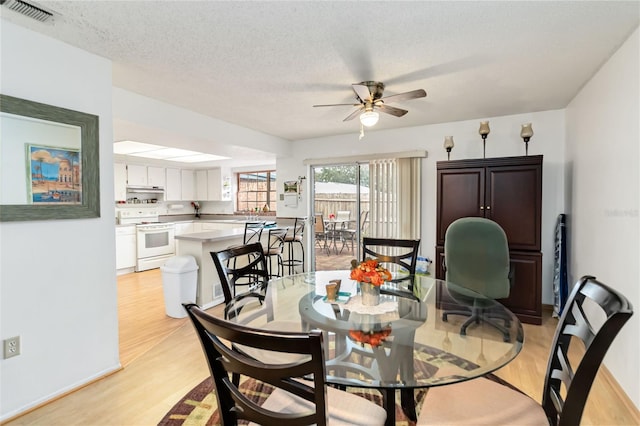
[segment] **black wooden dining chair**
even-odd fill
[[[396,274],[395,278],[385,283],[381,289],[381,293],[402,297],[408,296],[412,299],[413,280],[410,278],[415,275],[420,239],[399,239],[364,237],[363,242],[362,259],[373,258],[377,259],[379,263],[392,272],[401,272],[401,274]],[[411,420],[415,420],[415,404],[414,393],[412,389],[401,389],[401,403],[406,413]]]
[[[379,238],[365,237],[363,240],[363,251],[362,260],[369,258],[378,259],[379,263],[384,266],[392,272],[404,272],[410,275],[415,275],[420,239],[399,239]],[[404,280],[401,277],[397,280]],[[395,279],[390,282],[397,281]]]
[[[259,241],[251,244],[232,247],[221,251],[210,253],[216,268],[223,292],[225,307],[224,314],[226,319],[230,319],[238,315],[245,305],[253,301],[263,302],[269,278],[269,274],[263,247]],[[236,287],[245,287],[246,292],[236,295]]]
[[[270,275],[266,259],[261,243],[254,243],[247,245],[234,247],[218,252],[211,252],[222,287],[225,301],[224,318],[233,322],[249,325],[257,321],[264,329],[297,332],[302,331],[302,324],[298,321],[277,320],[274,316],[273,305],[268,288],[268,282]],[[249,347],[236,348],[246,355],[265,362],[281,363],[298,360],[295,356],[279,354],[268,351],[257,351]],[[248,291],[235,295],[232,291],[237,285],[248,286]],[[286,229],[281,230],[286,233]]]
[[[541,405],[525,394],[513,388],[485,378],[430,389],[424,402],[417,425],[547,425],[570,426],[579,425],[588,395],[597,372],[608,349],[622,327],[634,313],[629,301],[621,294],[590,276],[585,276],[576,283],[560,317],[551,348],[542,395]],[[570,345],[573,340],[579,340],[584,346],[570,352]]]
[[[214,317],[193,304],[183,304],[195,328],[208,363],[213,381],[220,414],[223,425],[237,425],[240,419],[263,425],[297,425],[318,424],[383,425],[387,415],[383,408],[361,397],[327,386],[326,379],[323,336],[319,330],[307,333],[260,330]],[[257,351],[265,351],[298,356],[297,360],[287,363],[268,364],[247,356],[234,348],[250,347]],[[256,400],[252,392],[243,390],[235,378],[242,376],[275,388],[264,401]]]

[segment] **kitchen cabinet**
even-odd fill
[[[136,228],[134,224],[129,226],[116,226],[116,269],[123,273],[132,272],[136,264]]]
[[[183,169],[181,172],[181,200],[188,201],[195,200],[195,174],[194,170]]]
[[[147,169],[147,181],[149,186],[154,186],[164,188],[166,187],[166,170],[164,167],[160,167],[148,166]]]
[[[147,166],[138,165],[134,164],[127,164],[127,185],[132,186],[148,186],[147,170]]]
[[[167,168],[166,171],[165,200],[168,201],[178,201],[183,199],[182,196],[181,171],[180,169],[172,168]]]
[[[166,183],[166,169],[162,167],[148,166],[133,164],[127,164],[127,184],[130,186],[156,186],[164,188]]]
[[[126,201],[128,197],[127,194],[127,186],[156,186],[164,189],[164,195],[162,199],[168,201],[189,201],[196,200],[195,187],[195,170],[174,168],[169,167],[145,166],[136,164],[114,163],[114,191],[115,201]],[[207,200],[206,195],[200,199]],[[208,178],[205,173],[205,180]],[[207,185],[204,184],[205,190]]]
[[[229,170],[225,168],[214,168],[216,169],[202,170],[196,170],[196,196],[197,200],[208,201],[231,201],[231,180]]]
[[[220,169],[212,169],[207,171],[207,192],[208,200],[221,200],[222,192],[221,193],[222,183],[222,178]]]
[[[510,251],[512,271],[512,285],[510,297],[503,301],[523,322],[541,324],[541,252],[542,172],[543,156],[526,156],[469,160],[441,161],[437,163],[436,278],[444,278],[443,262],[445,233],[449,225],[458,218],[471,216],[488,218],[498,223],[504,230],[507,236]]]
[[[126,164],[122,163],[114,163],[114,198],[116,202],[121,201],[126,201],[127,197],[126,193],[127,179],[127,168]]]
[[[195,199],[201,201],[208,200],[208,194],[207,190],[208,186],[207,179],[207,170],[197,170],[195,173],[195,178],[196,182],[195,189]]]

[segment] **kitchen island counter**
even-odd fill
[[[244,235],[244,228],[233,228],[227,229],[215,230],[178,235],[174,236],[176,240],[181,241],[179,240],[195,241],[203,243],[213,242],[217,241],[236,240],[240,237],[240,243],[242,243],[242,239]]]
[[[189,233],[175,236],[176,246],[176,254],[179,256],[189,255],[194,257],[199,267],[197,278],[197,293],[195,303],[205,309],[209,308],[224,302],[224,298],[220,281],[210,253],[223,250],[231,246],[239,245],[243,244],[244,228],[233,228],[193,233]]]

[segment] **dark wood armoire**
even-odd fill
[[[512,285],[509,298],[499,300],[519,317],[521,321],[534,324],[541,324],[541,277],[542,263],[541,240],[542,184],[542,155],[536,156],[513,157],[444,161],[437,162],[437,200],[436,277],[443,280],[445,276],[443,268],[445,234],[448,226],[456,219],[470,216],[485,217],[499,223],[507,235],[510,251]]]

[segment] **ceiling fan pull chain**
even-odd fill
[[[360,131],[359,140],[361,140],[364,136],[364,127],[362,123],[360,125]]]

